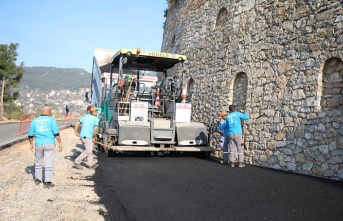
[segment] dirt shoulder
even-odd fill
[[[99,198],[94,191],[94,183],[92,177],[94,174],[94,169],[86,169],[80,170],[72,168],[74,160],[83,149],[80,140],[76,137],[72,128],[68,128],[60,131],[64,149],[55,155],[55,162],[53,182],[57,185],[50,189],[44,188],[42,184],[34,185],[34,153],[29,150],[29,144],[28,140],[16,144],[0,151],[0,208],[1,220],[105,220],[101,214],[107,214],[105,207],[99,204]]]

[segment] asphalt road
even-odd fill
[[[312,177],[249,165],[244,168],[232,168],[219,164],[216,159],[204,158],[193,156],[174,156],[158,157],[140,156],[136,155],[108,158],[101,154],[99,158],[99,164],[94,175],[96,193],[101,197],[101,201],[111,213],[105,216],[106,220],[161,220],[165,221],[186,220],[217,220],[293,220],[341,220],[343,216],[343,182]]]
[[[154,220],[173,221],[192,220],[203,221],[214,220],[218,221],[241,220],[341,220],[343,216],[343,182],[290,173],[271,169],[248,165],[244,168],[232,168],[219,164],[217,159],[203,158],[193,155],[169,155],[162,157],[139,154],[123,155],[109,158],[99,153],[99,164],[96,168],[94,176],[85,178],[94,180],[96,193],[100,198],[100,202],[93,202],[103,204],[107,209],[108,213],[102,214],[106,220]],[[12,123],[8,124],[0,124],[0,136],[13,136],[18,139],[15,135],[18,130],[18,124]],[[60,125],[62,129],[66,125]],[[23,135],[25,140],[27,135]],[[3,138],[0,139],[3,144]]]
[[[23,128],[20,131],[20,123],[18,122],[10,122],[8,123],[0,123],[0,149],[13,145],[13,144],[24,140],[27,139],[27,133],[29,125],[29,123],[25,123]],[[57,123],[60,129],[67,128],[65,127],[70,127],[75,120],[71,121],[73,122],[66,123],[62,120],[58,120]]]

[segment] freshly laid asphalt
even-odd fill
[[[110,213],[105,216],[106,220],[198,220],[224,220],[339,220],[343,220],[343,182],[292,173],[250,165],[243,168],[232,168],[228,166],[221,165],[217,159],[193,157],[168,156],[164,157],[133,156],[113,157],[109,158],[101,154],[99,158],[99,165],[96,169],[94,177],[96,193],[101,197],[101,201]]]
[[[109,213],[103,214],[105,220],[161,220],[166,221],[171,220],[226,220],[343,220],[343,182],[339,181],[298,174],[256,166],[248,165],[244,168],[232,168],[220,164],[218,159],[182,155],[159,157],[140,156],[139,154],[118,156],[109,158],[99,153],[99,164],[95,171],[95,175],[89,178],[95,181],[95,191],[101,199],[99,203],[103,204]],[[26,139],[27,135],[17,137],[14,143]],[[11,145],[2,145],[8,147]]]

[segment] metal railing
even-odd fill
[[[21,117],[20,118],[20,122],[17,136],[18,136],[26,132],[28,132],[30,125],[32,121],[35,117],[34,115],[26,115]]]
[[[69,113],[64,115],[63,118],[64,124],[71,124],[72,118],[72,113],[71,112]]]

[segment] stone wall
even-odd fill
[[[220,111],[233,104],[245,109],[252,119],[244,123],[245,155],[246,162],[251,164],[333,179],[343,180],[343,27],[343,0],[326,1],[314,0],[295,1],[264,0],[170,0],[163,38],[162,51],[187,55],[188,59],[185,68],[188,75],[190,98],[194,114],[192,119],[207,123],[218,117]]]

